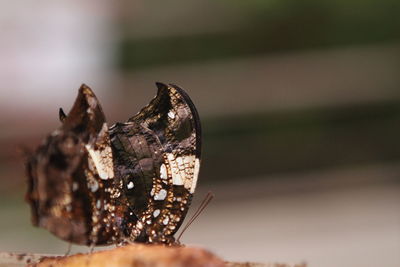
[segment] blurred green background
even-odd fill
[[[307,262],[312,266],[355,266],[400,266],[400,186],[400,141],[400,2],[392,0],[374,1],[259,0],[237,1],[180,0],[88,1],[30,1],[0,3],[0,91],[0,202],[0,249],[5,250],[63,253],[67,244],[57,240],[45,231],[30,226],[28,206],[22,201],[25,187],[22,150],[35,148],[44,136],[59,126],[57,113],[59,106],[69,111],[81,82],[88,84],[96,93],[105,111],[109,124],[127,119],[148,102],[156,92],[154,81],[175,83],[185,88],[198,108],[204,129],[204,150],[199,188],[193,206],[202,200],[205,191],[212,190],[216,195],[215,200],[183,238],[184,242],[205,246],[230,260]],[[77,246],[76,251],[86,250]]]

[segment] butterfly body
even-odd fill
[[[195,107],[185,92],[175,85],[158,84],[158,95],[136,115],[124,123],[118,123],[108,128],[100,105],[93,93],[86,85],[82,86],[75,104],[67,116],[63,116],[63,125],[49,136],[44,143],[28,161],[27,170],[29,184],[27,199],[31,206],[33,223],[47,229],[64,240],[79,244],[94,245],[102,245],[135,242],[175,244],[174,235],[180,226],[188,210],[196,185],[200,162],[200,121]]]

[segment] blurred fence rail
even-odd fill
[[[156,1],[147,1],[142,4],[142,11],[151,13],[151,16],[145,16],[136,10],[137,5],[126,3],[120,6],[120,13],[126,15],[120,17],[120,25],[123,30],[117,46],[117,65],[123,70],[139,69],[157,66],[181,63],[190,63],[241,57],[263,55],[280,51],[287,51],[310,50],[330,47],[363,44],[372,44],[398,40],[400,36],[398,29],[400,21],[397,11],[400,7],[400,2],[391,0],[377,1],[335,1],[323,2],[315,0],[308,0],[299,2],[295,0],[279,1],[222,1],[218,2],[208,1],[207,5],[197,0],[184,3],[180,1],[163,5]],[[186,18],[185,24],[178,18]],[[166,11],[170,12],[171,16],[165,15]]]
[[[400,134],[400,102],[394,101],[392,102],[356,105],[288,112],[278,112],[266,114],[247,114],[240,116],[223,117],[204,121],[204,157],[202,173],[205,179],[239,179],[245,176],[258,176],[276,172],[301,171],[312,169],[333,168],[344,166],[396,161],[400,161],[400,143],[397,138]]]

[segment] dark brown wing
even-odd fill
[[[109,195],[116,192],[111,192],[105,189],[112,187],[114,175],[112,155],[108,130],[104,114],[96,97],[89,87],[82,85],[77,98],[68,116],[63,118],[63,125],[49,136],[27,163],[27,169],[29,185],[27,199],[31,205],[33,223],[48,230],[57,236],[67,241],[80,244],[92,244],[108,242],[111,238],[109,233],[104,236],[98,234],[103,228],[96,223],[111,216],[105,207],[109,204],[103,200],[109,199]]]
[[[173,84],[166,85],[160,82],[156,83],[158,90],[156,97],[145,107],[137,114],[127,121],[140,123],[153,130],[160,138],[164,145],[171,144],[171,146],[178,145],[181,141],[186,139],[193,134],[195,135],[194,145],[194,149],[190,148],[192,152],[194,151],[197,158],[201,158],[201,128],[200,119],[196,108],[189,96],[183,89]]]
[[[200,164],[201,146],[201,136],[200,121],[196,109],[185,91],[174,85],[168,85],[157,83],[158,92],[156,97],[136,115],[123,124],[117,124],[109,129],[116,159],[115,170],[118,177],[122,177],[125,195],[137,219],[129,224],[130,240],[155,243],[174,243],[173,236],[181,224],[187,212],[197,181]]]

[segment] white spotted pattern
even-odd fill
[[[161,189],[159,192],[154,195],[154,200],[164,200],[166,198],[167,192],[165,189]]]
[[[171,110],[171,111],[168,112],[168,117],[172,119],[176,118],[175,117],[175,112]]]
[[[131,180],[127,185],[127,189],[131,189],[134,188],[134,184]]]
[[[165,164],[162,164],[160,168],[160,178],[163,179],[167,179],[167,170]]]
[[[161,210],[157,209],[155,211],[154,209],[153,216],[155,219],[158,215],[159,217],[160,211]]]
[[[164,218],[163,223],[165,225],[167,225],[169,221],[169,217],[165,217],[167,218]]]
[[[92,179],[88,181],[88,186],[92,193],[93,191],[93,193],[96,192],[98,190],[99,186],[98,182],[93,178]]]

